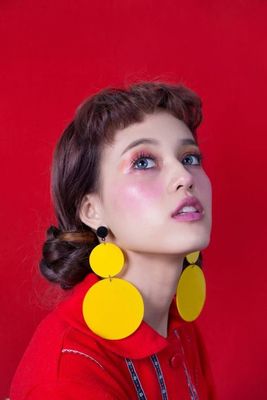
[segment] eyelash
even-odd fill
[[[154,161],[156,161],[155,157],[151,154],[149,153],[139,152],[130,162],[130,164],[132,168],[141,170],[148,169],[153,169],[151,168],[135,168],[136,164],[142,159],[146,159],[144,158],[150,159]],[[195,153],[189,153],[185,155],[185,157],[192,156],[196,157],[198,161],[198,164],[187,164],[185,165],[190,165],[199,166],[202,164],[203,156],[203,154],[199,152]]]

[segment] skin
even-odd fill
[[[105,242],[114,242],[123,250],[126,260],[124,268],[118,276],[134,284],[143,296],[145,307],[144,320],[162,336],[167,337],[169,308],[177,287],[182,268],[184,257],[191,252],[204,249],[209,246],[212,220],[212,190],[210,180],[194,154],[199,152],[199,148],[193,145],[181,145],[180,139],[194,139],[190,130],[183,122],[165,111],[160,111],[146,116],[143,122],[136,123],[116,132],[114,142],[103,149],[101,160],[101,193],[88,194],[84,197],[80,211],[80,217],[83,222],[95,230],[103,224],[110,230]],[[181,222],[171,218],[172,212],[176,209],[179,202],[186,196],[197,196],[204,209],[204,217],[198,221]],[[140,144],[121,155],[128,145],[136,140],[145,138],[156,139],[159,144]],[[131,161],[138,153],[150,154],[153,158],[142,158],[133,165]]]

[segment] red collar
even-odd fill
[[[96,275],[90,272],[83,281],[76,286],[69,297],[58,306],[57,311],[67,323],[76,329],[91,337],[109,351],[113,352],[121,356],[133,359],[140,359],[149,356],[162,350],[169,345],[169,338],[173,331],[181,327],[182,325],[187,323],[181,319],[177,311],[175,300],[175,297],[170,305],[168,328],[168,337],[164,338],[143,320],[141,324],[137,330],[131,335],[123,339],[115,340],[109,340],[100,337],[90,330],[83,319],[82,310],[82,304],[84,296],[90,287],[101,279]]]

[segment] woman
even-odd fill
[[[205,296],[205,284],[201,269],[193,264],[201,265],[201,250],[209,245],[211,226],[211,184],[202,166],[196,131],[202,119],[201,100],[194,92],[184,86],[158,82],[143,82],[124,89],[106,89],[91,97],[78,108],[76,115],[59,140],[54,155],[52,175],[52,191],[58,227],[51,226],[48,230],[40,266],[42,274],[49,280],[60,284],[63,289],[73,289],[70,294],[39,326],[17,370],[11,389],[11,400],[58,399],[192,399],[214,399],[212,381],[203,345],[194,322],[203,307]],[[196,288],[200,289],[200,297],[196,296],[196,304],[191,304]],[[186,273],[194,271],[193,278]]]

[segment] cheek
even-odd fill
[[[130,210],[131,215],[137,215],[141,212],[147,211],[149,209],[159,201],[162,196],[163,191],[161,183],[156,183],[146,182],[139,182],[129,183],[124,183],[117,185],[114,189],[112,198],[114,199],[115,210],[116,209],[128,214]]]

